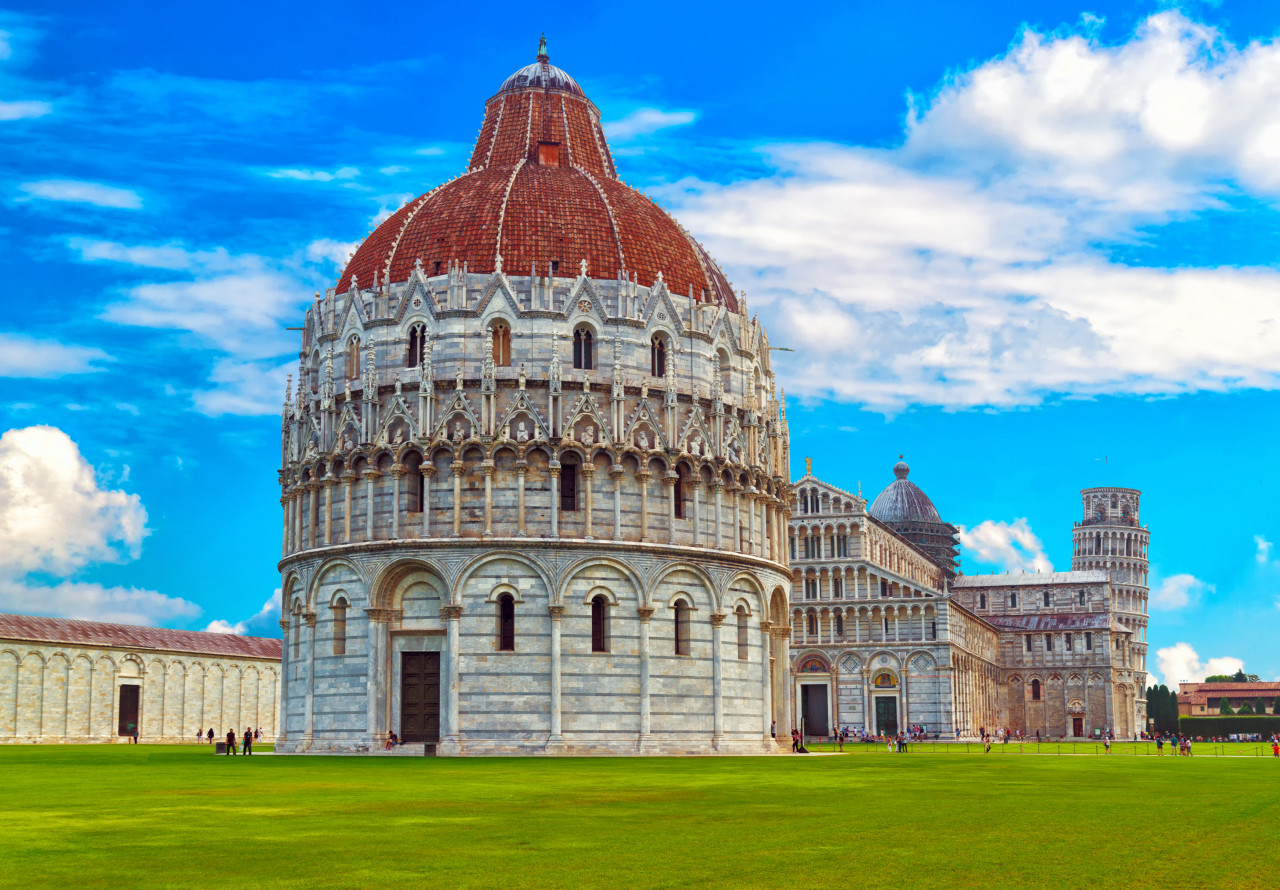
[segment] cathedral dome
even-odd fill
[[[571,76],[550,64],[543,44],[536,62],[513,73],[486,104],[485,116],[466,173],[396,210],[361,244],[340,277],[336,293],[346,293],[354,279],[360,287],[406,281],[418,262],[428,276],[443,274],[452,264],[477,273],[492,273],[500,265],[507,274],[576,278],[584,260],[591,279],[627,279],[643,287],[652,287],[661,275],[669,291],[739,310],[731,284],[702,246],[658,205],[619,180],[597,110]]]
[[[922,490],[908,479],[909,466],[901,460],[893,467],[896,479],[878,495],[869,510],[870,514],[881,521],[889,523],[920,522],[942,523],[942,519],[929,498]]]

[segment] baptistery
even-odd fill
[[[336,283],[304,315],[296,392],[288,392],[281,426],[283,669],[281,751],[386,751],[394,733],[400,752],[464,755],[523,753],[756,753],[777,751],[771,728],[789,734],[787,519],[790,513],[788,434],[783,400],[776,397],[767,334],[706,250],[657,204],[619,180],[598,111],[574,79],[551,63],[543,45],[535,62],[510,76],[489,101],[466,172],[398,208],[359,245]]]

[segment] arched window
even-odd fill
[[[608,614],[608,598],[602,594],[598,594],[591,600],[591,627],[592,633],[591,652],[604,653],[609,651]]]
[[[658,377],[664,376],[666,372],[667,360],[667,349],[665,341],[660,335],[654,335],[651,340],[651,376]]]
[[[1048,608],[1051,604],[1051,594],[1048,590],[1043,593],[1043,605]]]
[[[1086,603],[1086,591],[1082,590],[1078,592],[1078,605],[1083,607]]]
[[[332,608],[333,616],[333,655],[344,655],[346,651],[346,619],[348,603],[345,598],[339,597],[335,602]]]
[[[1018,596],[1016,592],[1014,592],[1009,594],[1009,608],[1018,608]]]
[[[986,599],[986,595],[986,593],[979,594],[979,609],[986,609],[987,605]]]
[[[415,324],[410,329],[409,334],[408,347],[406,354],[405,366],[411,368],[416,367],[421,363],[425,350],[426,328],[421,324]]]
[[[836,636],[842,638],[844,634],[844,623],[843,614],[837,611],[834,616],[835,626],[834,632]]]
[[[1053,634],[1044,634],[1045,646],[1045,651],[1049,652],[1053,651]]]
[[[735,611],[737,622],[737,642],[738,658],[741,660],[747,660],[749,656],[749,636],[748,617],[745,608],[739,604]]]
[[[514,596],[504,593],[499,596],[497,602],[497,651],[514,651]]]
[[[732,371],[729,354],[726,350],[718,350],[720,378],[723,392],[727,393],[731,393],[731,371]]]
[[[580,327],[574,330],[573,347],[573,368],[581,370],[594,370],[593,337],[591,330],[584,327]]]
[[[348,341],[347,348],[345,375],[348,380],[355,380],[359,378],[360,360],[360,341],[358,337],[353,335]]]
[[[416,453],[409,453],[405,458],[403,462],[406,468],[405,478],[407,489],[407,513],[421,513],[424,508],[425,500],[425,477],[421,470],[421,457]]]
[[[690,611],[689,604],[683,600],[678,600],[675,605],[674,655],[690,655]]]
[[[1125,556],[1132,556],[1132,540],[1126,536],[1125,543]]]
[[[1033,679],[1031,683],[1031,696],[1033,701],[1041,701],[1041,684],[1039,679]]]
[[[687,491],[687,471],[682,464],[676,467],[676,478],[673,483],[672,490],[674,516],[681,519],[686,518],[686,508],[685,504]]]
[[[810,611],[807,615],[807,623],[806,630],[808,636],[815,637],[818,635],[818,619],[816,613]]]
[[[493,336],[492,357],[495,365],[501,367],[509,367],[511,363],[511,332],[509,326],[503,321],[498,321],[493,326]]]
[[[565,455],[561,460],[560,481],[560,511],[565,512],[575,512],[578,508],[577,492],[578,488],[578,465],[576,455]]]

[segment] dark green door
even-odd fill
[[[896,698],[885,696],[875,698],[876,727],[878,733],[883,734],[895,735],[898,731],[897,706]]]
[[[802,732],[807,736],[828,736],[827,686],[818,684],[802,684]]]

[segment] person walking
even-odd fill
[[[212,745],[214,738],[214,728],[210,727],[207,733],[208,744]]]
[[[1110,738],[1104,738],[1104,754],[1110,754],[1111,745]]]
[[[772,720],[770,730],[771,738],[776,739],[776,720]]]
[[[1272,744],[1273,753],[1273,757],[1280,758],[1280,741],[1273,737]]]
[[[252,747],[253,733],[251,728],[247,727],[243,737],[243,746],[242,753],[245,755],[252,755]]]
[[[1157,756],[1163,756],[1163,752],[1164,742],[1163,738],[1157,735],[1156,740]]]
[[[198,729],[196,734],[197,744],[203,743],[204,739],[203,730]]]
[[[800,744],[799,732],[793,727],[792,734],[792,753],[798,753]]]
[[[229,729],[226,735],[226,754],[229,756],[236,754],[236,738],[234,729]]]

